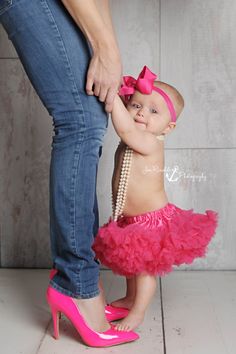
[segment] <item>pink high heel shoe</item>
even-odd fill
[[[109,304],[105,306],[105,313],[106,317],[109,322],[121,319],[126,317],[129,313],[129,309],[120,307],[115,307]]]
[[[105,307],[105,315],[108,322],[109,322],[122,319],[128,315],[130,309],[118,307],[114,307],[111,305],[107,304]],[[53,268],[50,272],[49,278],[52,279],[57,272],[57,270]],[[59,318],[61,318],[61,314],[60,313]]]
[[[74,299],[61,293],[55,289],[50,286],[48,286],[46,297],[47,297],[47,301],[51,309],[52,316],[54,329],[54,335],[55,339],[59,339],[59,320],[58,315],[61,311],[72,323],[80,335],[85,344],[92,347],[106,347],[116,345],[133,341],[138,339],[139,335],[132,331],[119,331],[114,329],[115,326],[111,324],[111,328],[104,332],[98,332],[93,330],[87,325],[78,308]]]

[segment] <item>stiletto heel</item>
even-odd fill
[[[60,313],[56,310],[52,308],[51,309],[53,323],[54,333],[54,337],[55,339],[59,339],[59,315]]]
[[[120,344],[133,341],[138,339],[139,335],[132,331],[119,331],[114,329],[114,325],[111,324],[111,326],[109,330],[102,332],[98,332],[91,329],[87,324],[82,316],[76,303],[74,299],[61,293],[55,289],[49,286],[46,295],[48,303],[51,309],[53,321],[54,332],[54,336],[57,340],[59,337],[59,320],[58,316],[59,312],[63,313],[72,323],[80,335],[82,339],[88,346],[97,347],[106,347]]]

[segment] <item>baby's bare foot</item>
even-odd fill
[[[122,298],[112,302],[111,305],[115,307],[122,307],[130,309],[132,308],[134,301],[133,297],[132,299],[127,297],[123,297],[125,298]]]
[[[144,314],[139,314],[130,312],[127,317],[120,321],[115,327],[115,329],[119,330],[130,331],[134,329],[142,323],[144,318]]]

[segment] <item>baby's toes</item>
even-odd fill
[[[124,330],[126,331],[130,331],[130,326],[128,324],[126,325]]]
[[[126,329],[126,324],[123,324],[120,326],[121,330],[125,331]]]
[[[120,324],[120,329],[121,331],[125,331],[126,329],[125,330],[126,326],[127,325],[123,324],[121,326]]]
[[[119,331],[123,329],[120,327],[123,327],[119,324],[117,324],[115,328],[115,329]]]

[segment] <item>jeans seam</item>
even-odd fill
[[[80,143],[79,142],[75,151],[75,157],[74,161],[72,177],[71,182],[71,201],[73,198],[73,206],[71,203],[71,208],[70,212],[72,217],[71,222],[72,227],[71,232],[71,243],[75,253],[79,256],[78,247],[76,241],[75,228],[77,211],[76,200],[76,193],[77,195],[76,188],[76,183],[75,185],[76,178],[78,174],[79,165],[81,160],[80,159],[81,154],[79,152]],[[83,267],[85,263],[85,260],[81,258],[79,264],[79,266],[75,275],[76,281],[78,288],[79,293],[82,289],[81,275],[81,271],[80,271]]]
[[[76,189],[75,185],[76,177],[77,175],[80,162],[80,152],[79,154],[80,149],[79,148],[84,139],[83,135],[83,140],[79,142],[78,142],[74,155],[74,162],[72,171],[71,184],[71,198],[72,202],[70,206],[71,222],[71,240],[74,252],[77,254],[77,249],[75,239],[75,233],[76,213]]]

